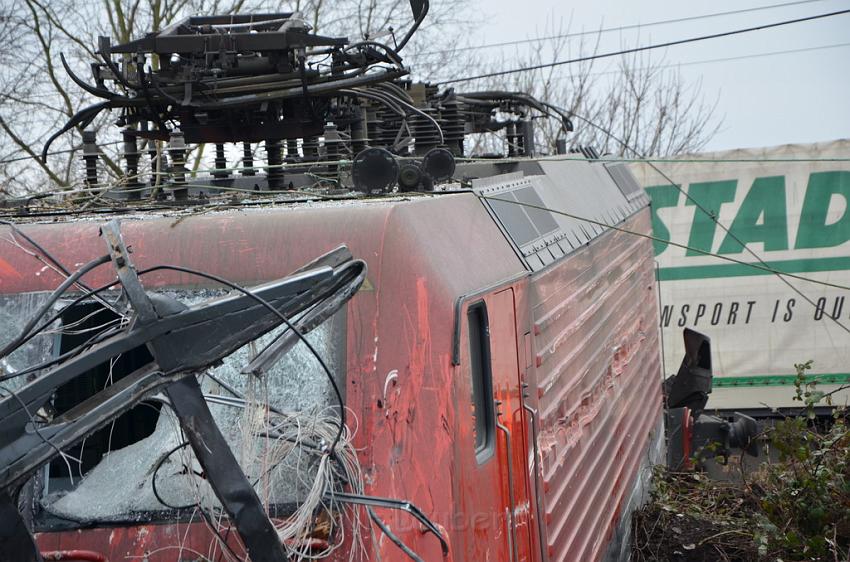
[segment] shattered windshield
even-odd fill
[[[305,501],[314,482],[320,451],[332,441],[339,427],[337,399],[330,381],[309,349],[299,341],[263,377],[242,373],[242,369],[281,332],[281,327],[226,357],[221,365],[198,377],[210,410],[231,449],[264,504],[282,512]],[[44,467],[42,475],[29,482],[42,520],[78,523],[156,519],[165,512],[201,505],[212,509],[219,504],[162,393],[145,400]],[[122,319],[92,301],[72,307],[54,326],[3,360],[3,374],[9,374],[66,352]],[[52,400],[53,412],[41,412],[46,416],[58,415],[151,360],[146,348],[136,348],[61,387]],[[342,389],[345,354],[345,308],[305,336],[328,365]],[[6,296],[0,299],[1,343],[18,332],[24,320],[45,300],[41,293]],[[168,295],[190,305],[221,295],[222,291],[168,291]]]

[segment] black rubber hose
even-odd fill
[[[111,107],[112,103],[111,100],[99,103],[85,108],[79,111],[69,119],[65,126],[48,138],[43,148],[41,156],[42,162],[46,163],[49,147],[58,137],[73,128],[84,123],[89,123],[103,110]]]
[[[106,89],[93,86],[85,82],[74,73],[68,64],[63,53],[60,53],[60,60],[66,72],[72,80],[74,82],[81,88],[95,96],[110,100],[118,96],[119,95]]]

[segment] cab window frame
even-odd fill
[[[495,410],[492,371],[492,361],[488,309],[483,299],[469,305],[466,312],[467,332],[467,341],[469,356],[470,404],[475,438],[473,442],[476,461],[480,465],[492,458],[495,451]]]

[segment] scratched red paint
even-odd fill
[[[188,218],[175,224],[173,219],[127,220],[122,228],[139,269],[162,263],[185,265],[249,284],[277,278],[342,243],[368,262],[370,289],[361,291],[347,307],[347,403],[360,428],[356,438],[369,494],[410,500],[446,531],[454,561],[511,561],[507,536],[512,511],[520,560],[595,562],[601,558],[660,413],[660,373],[651,244],[611,231],[547,269],[530,276],[480,203],[469,194],[364,205],[234,212]],[[178,546],[207,553],[211,538],[204,525],[175,523],[40,533],[38,540],[43,550],[91,549],[115,561],[146,555],[150,562],[174,561]],[[500,420],[509,431],[513,448],[498,430],[492,457],[478,465],[474,449],[466,307],[481,299],[486,303],[490,322],[495,396],[502,402]],[[104,252],[93,221],[21,227],[67,264],[86,262]],[[34,275],[42,264],[12,247],[0,247],[0,269],[21,275],[3,275],[0,293],[52,290],[56,281]],[[423,560],[442,560],[438,542],[403,513],[383,510],[379,514]],[[204,283],[185,274],[161,272],[143,278],[147,287],[198,286]],[[649,232],[649,214],[645,209],[625,222],[628,229]],[[378,548],[384,562],[407,558],[385,538]],[[460,298],[460,364],[452,364],[457,304]],[[105,266],[85,279],[93,286],[111,281],[115,274]],[[528,429],[533,420],[540,422],[537,459]],[[522,383],[529,384],[525,403],[537,413],[537,421],[523,408]],[[375,552],[365,552],[361,560],[376,559]],[[508,458],[513,468],[513,481],[508,480]],[[542,525],[543,544],[539,544],[537,526]]]
[[[13,280],[20,280],[23,276],[9,263],[0,257],[0,288],[4,288]]]

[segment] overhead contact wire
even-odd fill
[[[826,13],[765,24],[716,33],[647,45],[626,49],[547,63],[488,73],[467,77],[458,78],[437,82],[441,85],[451,84],[501,76],[583,62],[619,56],[703,41],[721,38],[811,21],[843,15],[850,13],[850,8]]]

